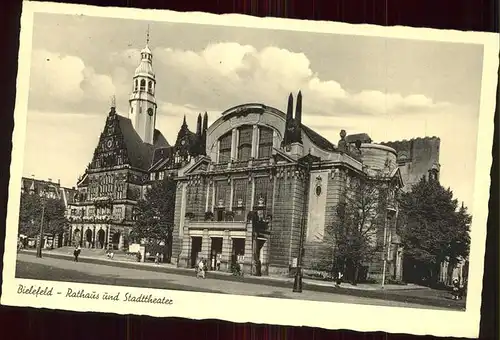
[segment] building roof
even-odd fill
[[[323,149],[327,151],[333,151],[335,150],[335,146],[325,138],[310,128],[304,125],[302,125],[302,129],[304,132],[314,144]]]
[[[169,146],[167,141],[160,131],[155,129],[153,145],[146,143],[144,143],[134,128],[130,119],[119,115],[117,117],[127,152],[128,159],[132,167],[147,170],[151,165],[155,149]]]
[[[372,141],[372,140],[367,133],[360,133],[356,134],[347,135],[344,140],[348,143],[353,143],[357,141],[358,140],[362,142],[363,143],[371,143]]]

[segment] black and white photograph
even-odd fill
[[[262,18],[248,16],[109,8],[45,3],[24,3],[23,10],[1,304],[59,309],[263,323],[448,336],[477,336],[481,301],[499,48],[497,34]]]

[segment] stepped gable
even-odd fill
[[[316,132],[310,128],[304,125],[302,125],[302,129],[303,131],[308,137],[312,142],[320,148],[327,151],[333,151],[335,150],[335,146],[326,139]]]

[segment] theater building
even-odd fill
[[[201,258],[207,259],[210,267],[220,258],[221,270],[230,270],[233,263],[239,263],[245,272],[255,275],[288,274],[300,261],[306,269],[315,269],[315,262],[332,246],[325,241],[325,228],[335,222],[337,208],[351,181],[364,177],[383,178],[393,194],[405,185],[399,167],[420,160],[403,158],[389,145],[376,144],[365,134],[346,136],[345,130],[340,132],[340,141],[335,145],[302,123],[302,95],[284,97],[283,110],[258,103],[243,104],[226,110],[208,127],[208,114],[199,115],[195,132],[190,131],[185,117],[173,146],[156,128],[156,79],[152,66],[152,54],[147,46],[141,53],[141,60],[133,78],[128,117],[121,116],[112,106],[91,162],[78,183],[78,192],[71,206],[71,241],[82,245],[126,250],[129,242],[128,235],[134,224],[134,207],[150,185],[169,176],[176,180],[174,230],[168,258],[179,267],[190,268]],[[395,223],[397,207],[393,199],[387,206],[387,220],[373,238],[373,242],[384,245],[384,251],[364,266],[369,276],[381,276],[383,259],[387,260],[388,276],[400,279],[402,255]],[[298,256],[301,247],[305,250]]]

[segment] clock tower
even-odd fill
[[[149,46],[149,30],[148,28],[146,46],[141,52],[141,60],[139,65],[136,69],[133,79],[133,85],[132,92],[129,99],[129,117],[134,128],[144,143],[153,144],[154,133],[156,120],[157,109],[157,105],[155,97],[156,83],[155,76],[152,65],[153,56]]]

